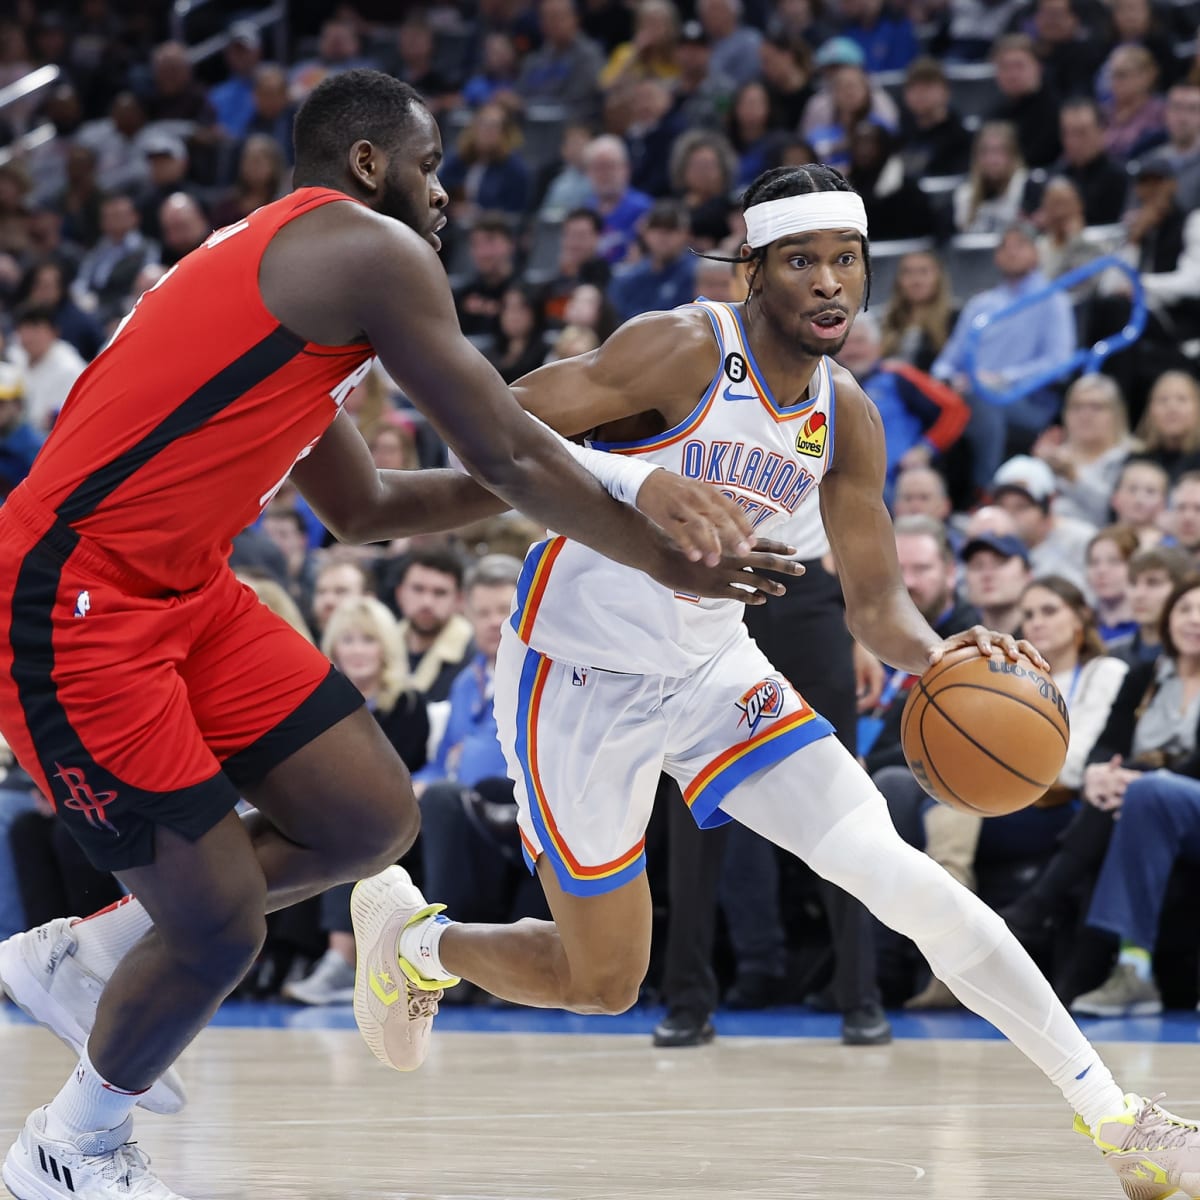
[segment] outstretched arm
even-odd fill
[[[1047,670],[1044,660],[1032,645],[978,626],[943,641],[932,629],[911,600],[901,576],[891,520],[882,498],[886,461],[883,428],[877,409],[849,374],[840,368],[835,371],[836,386],[835,461],[820,485],[821,510],[846,602],[848,626],[856,639],[890,665],[920,675],[949,650],[974,643],[985,655],[998,647],[1012,659],[1023,653]]]

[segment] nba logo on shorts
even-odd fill
[[[783,710],[784,696],[781,685],[775,679],[767,678],[758,682],[748,689],[736,703],[743,715],[738,724],[746,723],[748,733],[753,735],[761,721],[778,717]]]
[[[74,618],[83,618],[87,616],[91,606],[90,595],[87,590],[79,591],[76,601],[74,613]]]
[[[585,687],[587,680],[587,670],[573,666],[572,671],[572,685],[578,687]]]

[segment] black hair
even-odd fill
[[[803,166],[779,166],[764,171],[749,185],[742,198],[742,212],[757,204],[789,197],[825,192],[857,192],[839,170],[825,164],[811,163]],[[718,261],[735,263],[748,262],[755,265],[748,283],[752,291],[755,276],[766,258],[767,246],[753,248],[747,258],[722,256],[711,254],[700,255]],[[868,306],[871,282],[871,266],[868,237],[862,237],[862,251],[866,280],[863,302],[864,311]]]
[[[596,233],[599,234],[603,232],[603,220],[595,210],[582,207],[577,207],[567,212],[562,223],[578,220],[585,220],[591,223]]]
[[[49,326],[57,330],[59,325],[53,309],[44,305],[24,303],[16,311],[14,321],[15,326],[31,324],[37,324]]]
[[[304,186],[315,180],[325,182],[340,176],[345,169],[348,151],[356,141],[367,140],[389,151],[398,144],[413,122],[416,110],[425,108],[424,100],[414,88],[381,71],[358,68],[328,77],[309,94],[296,113],[293,128],[296,186]]]
[[[462,588],[465,569],[462,557],[450,548],[433,545],[411,551],[400,560],[390,574],[388,582],[390,592],[402,585],[410,569],[416,565],[453,577],[457,590]]]

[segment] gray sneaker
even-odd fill
[[[284,984],[280,991],[283,996],[298,1003],[313,1006],[322,1006],[354,1003],[355,969],[335,950],[329,949],[305,978]]]
[[[1200,1195],[1200,1127],[1162,1109],[1157,1102],[1162,1096],[1148,1099],[1132,1094],[1125,1096],[1125,1111],[1100,1120],[1093,1131],[1077,1116],[1075,1120],[1075,1131],[1091,1138],[1117,1176],[1129,1200],[1164,1200],[1181,1192],[1194,1199]]]
[[[1070,1006],[1071,1012],[1080,1015],[1103,1017],[1123,1017],[1157,1015],[1163,1011],[1161,996],[1153,978],[1143,980],[1132,965],[1119,963],[1103,985],[1076,998]]]

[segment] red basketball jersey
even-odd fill
[[[23,488],[67,524],[143,576],[171,591],[186,591],[205,583],[228,555],[232,538],[254,520],[297,462],[315,446],[349,393],[369,372],[374,353],[367,342],[335,347],[309,343],[280,324],[263,303],[258,282],[261,257],[276,232],[287,222],[319,206],[351,197],[326,188],[303,188],[214,233],[141,297],[110,343],[78,379]]]

